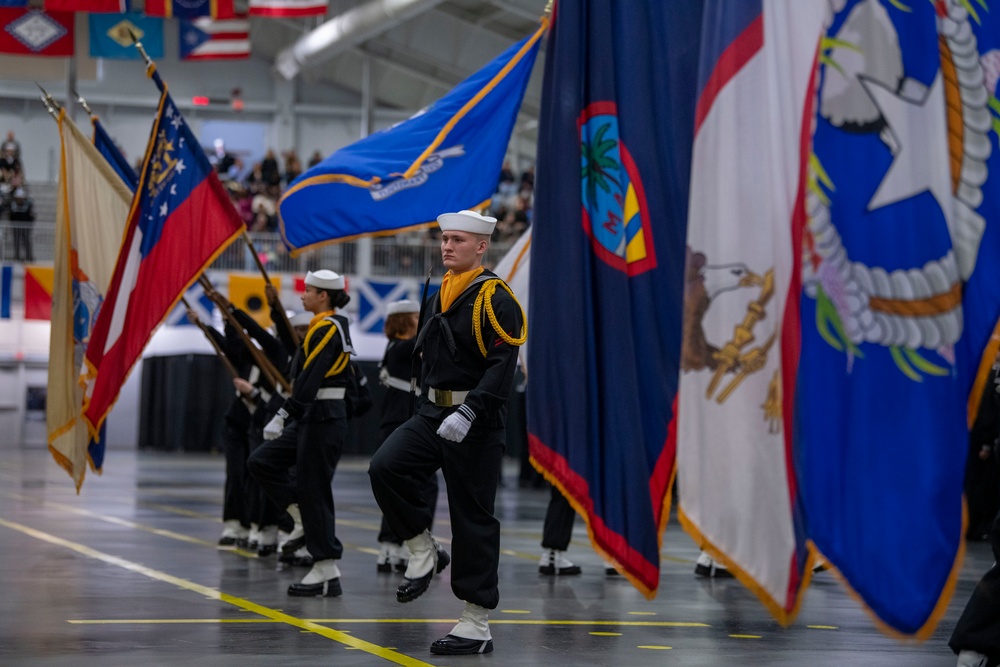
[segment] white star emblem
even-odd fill
[[[168,205],[165,201],[160,207],[160,217],[164,217],[167,215],[168,211]]]
[[[171,184],[171,186],[169,192],[170,195],[175,195],[177,194],[176,189],[176,184]]]
[[[177,174],[181,174],[186,167],[182,158],[176,163],[175,169]]]
[[[170,123],[175,129],[178,129],[183,122],[180,116],[179,115],[174,117],[173,117]]]
[[[171,106],[167,106],[165,110],[165,113],[166,117],[171,118],[173,117],[173,107]]]
[[[861,79],[862,84],[886,121],[889,137],[882,136],[893,155],[893,161],[868,205],[869,212],[912,197],[928,190],[938,203],[943,213],[949,230],[953,234],[954,202],[949,164],[946,110],[940,71],[921,100],[903,97],[871,80]]]

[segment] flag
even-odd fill
[[[205,293],[201,282],[194,282],[184,294],[184,299],[198,317],[201,322],[211,324],[213,320],[214,303]],[[187,317],[187,306],[182,302],[177,304],[164,321],[164,324],[174,326],[195,326]]]
[[[806,162],[808,158],[817,53],[827,15],[826,3],[786,3],[781,0],[733,2],[710,0],[705,5],[696,105],[684,290],[684,329],[676,427],[678,516],[690,535],[755,593],[780,623],[788,624],[794,616],[807,580],[808,555],[792,450],[792,400],[796,387],[798,319],[789,309],[789,298],[795,303],[793,227],[802,223]]]
[[[145,13],[150,16],[184,19],[188,20],[203,17],[207,17],[220,19],[231,18],[236,15],[233,0],[145,0]]]
[[[41,320],[51,320],[53,286],[54,279],[52,267],[42,266],[25,266],[24,279],[24,319]]]
[[[123,59],[141,59],[139,52],[134,46],[134,41],[140,41],[150,58],[162,58],[164,53],[163,38],[163,19],[148,17],[138,13],[130,14],[93,14],[89,16],[90,54],[93,58]]]
[[[214,20],[206,18],[180,22],[179,35],[179,47],[180,59],[190,61],[197,60],[246,59],[250,57],[249,21],[244,17],[225,20]]]
[[[93,14],[119,14],[131,11],[130,0],[44,0],[44,9],[48,12],[87,12]]]
[[[229,273],[228,299],[235,307],[245,312],[264,328],[269,327],[272,323],[270,311],[265,292],[265,282],[263,276],[259,274],[247,274]],[[281,288],[281,276],[270,276],[270,282],[279,293]]]
[[[102,124],[96,116],[92,116],[91,121],[93,128],[93,143],[96,148],[124,182],[130,191],[134,192],[138,184],[138,175],[121,152]]]
[[[1000,312],[1000,231],[985,223],[1000,214],[1000,164],[997,156],[996,85],[1000,52],[1000,19],[981,3],[945,0],[931,4],[909,3],[906,8],[869,2],[847,2],[827,30],[819,70],[802,255],[801,358],[796,389],[796,445],[809,537],[876,617],[892,631],[927,639],[946,609],[961,565],[963,545],[963,483],[971,398],[979,367],[988,372],[996,347],[983,354]]]
[[[367,235],[392,234],[405,229],[432,224],[440,212],[477,208],[487,203],[495,190],[506,149],[544,31],[544,25],[532,35],[515,44],[423,112],[391,128],[375,133],[338,151],[301,175],[285,192],[280,203],[280,222],[283,235],[294,255],[311,246]]]
[[[328,0],[249,0],[249,12],[250,16],[275,17],[296,17],[323,16],[327,13]]]
[[[0,319],[9,319],[11,316],[11,290],[13,279],[13,267],[9,265],[4,265],[0,271]]]
[[[386,308],[389,304],[399,300],[410,299],[419,301],[422,293],[422,283],[416,280],[382,281],[362,278],[352,281],[351,285],[358,296],[358,322],[351,327],[358,331],[380,334],[384,329],[386,313]]]
[[[83,390],[78,381],[85,352],[111,278],[128,215],[132,193],[114,170],[63,110],[58,117],[62,152],[57,203],[53,290],[46,415],[49,449],[55,459],[72,477],[78,492],[83,481],[88,460],[93,470],[100,472],[103,463],[104,442],[92,442],[86,423],[82,420]]]
[[[74,55],[74,14],[61,12],[51,14],[36,10],[16,9],[0,9],[0,53],[37,56],[66,57]]]
[[[183,293],[226,246],[244,230],[243,224],[196,138],[176,107],[154,68],[151,73],[162,91],[135,197],[130,211],[124,239],[104,306],[100,311],[86,355],[86,372],[82,379],[87,385],[84,413],[94,435],[102,425],[130,371],[155,329],[179,300]]]
[[[531,230],[529,227],[518,239],[494,268],[494,273],[504,280],[513,291],[523,310],[528,311],[530,298],[529,289]],[[527,363],[527,349],[530,339],[519,348],[519,357],[523,365]]]
[[[698,3],[624,2],[591,0],[558,4],[547,52],[539,136],[535,223],[532,229],[532,254],[547,260],[531,263],[529,320],[532,326],[527,398],[529,440],[532,464],[557,486],[586,521],[594,548],[613,563],[645,596],[655,596],[660,580],[660,538],[667,519],[675,456],[669,438],[681,345],[682,282],[697,48],[701,11]]]
[[[0,8],[4,7],[11,8],[24,8],[28,6],[30,0],[0,0]]]

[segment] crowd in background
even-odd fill
[[[8,131],[5,140],[0,146],[0,220],[6,219],[15,224],[11,225],[11,233],[13,237],[14,257],[16,261],[34,261],[31,240],[31,224],[35,219],[32,200],[28,195],[28,189],[21,160],[21,150],[13,131]]]

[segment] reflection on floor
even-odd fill
[[[539,543],[548,490],[516,488],[516,469],[509,470],[497,504],[503,528],[500,576],[501,604],[490,617],[496,650],[490,656],[432,657],[427,646],[450,629],[462,607],[451,594],[447,569],[420,600],[401,606],[393,596],[401,574],[377,574],[375,560],[379,514],[371,494],[364,460],[343,460],[334,481],[338,531],[346,550],[341,566],[344,595],[338,598],[289,598],[285,589],[305,573],[244,551],[218,551],[223,475],[222,457],[109,452],[103,477],[89,474],[78,497],[65,473],[40,450],[1,450],[0,473],[0,665],[136,665],[391,665],[616,665],[715,666],[719,665],[954,666],[946,639],[977,579],[993,563],[987,544],[970,544],[956,595],[936,634],[924,644],[902,643],[885,637],[830,573],[816,575],[795,625],[783,630],[750,593],[732,579],[697,579],[692,575],[698,550],[673,520],[665,533],[663,578],[659,597],[649,602],[621,576],[607,577],[602,560],[590,549],[583,524],[578,520],[569,556],[584,568],[581,576],[556,578],[538,575]],[[447,543],[451,532],[443,493],[435,532]]]

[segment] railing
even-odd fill
[[[250,236],[259,256],[270,273],[298,273],[325,268],[344,274],[358,274],[358,242],[327,245],[304,253],[294,258],[290,256],[277,233],[253,232]],[[422,277],[430,267],[436,272],[441,272],[439,241],[424,233],[410,233],[398,236],[373,238],[372,245],[371,276]],[[0,262],[26,261],[23,255],[19,258],[15,251],[16,232],[27,231],[31,239],[32,254],[27,263],[47,264],[53,262],[55,229],[52,223],[39,223],[29,224],[0,221]],[[215,270],[257,272],[256,264],[245,243],[237,240],[216,259],[211,268]],[[491,245],[484,262],[488,267],[496,264],[511,246],[513,242],[496,242]]]

